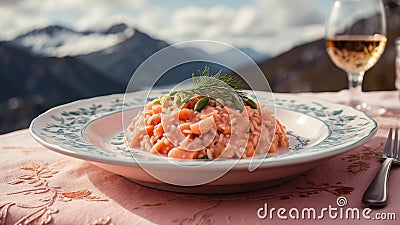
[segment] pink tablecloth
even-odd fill
[[[365,145],[330,160],[324,164],[289,182],[272,188],[246,193],[222,195],[202,195],[184,194],[162,191],[144,187],[101,169],[87,162],[62,155],[46,149],[34,141],[27,130],[0,135],[0,224],[113,224],[117,225],[126,224],[280,224],[284,223],[301,224],[364,224],[368,223],[381,224],[400,224],[400,218],[400,169],[395,167],[391,170],[389,191],[390,199],[386,208],[367,210],[360,200],[364,191],[380,166],[379,160],[384,142],[390,127],[400,127],[400,107],[397,92],[372,92],[366,94],[370,101],[382,104],[390,108],[387,114],[375,118],[379,125],[379,129],[375,137]],[[302,94],[336,101],[344,101],[347,93],[343,91],[338,93]],[[349,209],[357,210],[361,213],[359,219],[346,218],[345,213],[339,214]],[[332,216],[326,211],[320,219],[307,216],[312,207],[319,216],[324,208],[331,210]],[[287,212],[280,213],[288,219],[279,218],[278,208],[283,208]],[[265,212],[264,208],[275,211],[263,218]],[[294,220],[289,216],[300,217]],[[363,210],[366,215],[362,215]]]

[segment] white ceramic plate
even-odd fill
[[[202,193],[224,193],[253,190],[282,183],[314,167],[332,157],[343,153],[363,144],[373,137],[377,130],[377,125],[375,121],[361,112],[357,111],[350,107],[316,99],[306,98],[291,94],[274,94],[275,102],[277,108],[275,115],[287,128],[291,143],[290,152],[264,158],[257,158],[252,161],[246,160],[221,160],[207,166],[203,166],[207,161],[183,161],[178,165],[172,164],[160,157],[140,150],[129,150],[125,147],[123,139],[123,128],[128,124],[122,124],[122,115],[136,115],[137,111],[142,109],[144,92],[131,93],[127,101],[123,101],[125,95],[121,94],[86,99],[74,102],[51,109],[36,118],[32,122],[30,128],[31,133],[38,142],[50,149],[59,153],[89,161],[102,168],[144,185],[161,189],[183,192]],[[215,174],[231,168],[227,173],[212,182],[196,186],[184,186],[172,185],[154,177],[143,170],[142,166],[156,173],[158,177],[167,177],[177,182],[186,181],[190,183],[206,178],[211,174]],[[263,92],[257,92],[257,96],[262,103],[269,96]],[[254,171],[250,172],[248,168],[251,163],[256,163],[260,166]],[[123,113],[121,109],[123,105],[131,110]],[[158,95],[166,91],[153,91],[152,95]]]

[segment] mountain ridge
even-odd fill
[[[100,31],[86,30],[88,31],[78,31],[58,25],[51,25],[43,28],[33,29],[33,30],[20,35],[8,42],[16,46],[27,50],[37,55],[43,56],[60,57],[70,56],[71,57],[86,54],[93,52],[99,51],[108,47],[113,46],[129,38],[134,35],[134,31],[124,24],[115,24],[107,29]]]
[[[14,46],[7,42],[0,42],[0,133],[8,132],[13,130],[27,127],[32,119],[40,113],[51,107],[79,99],[108,94],[123,92],[124,86],[106,77],[105,75],[73,57],[65,57],[61,58],[37,56],[23,49]]]

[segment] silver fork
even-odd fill
[[[396,128],[394,137],[393,146],[392,145],[392,135],[393,129],[391,128],[388,135],[387,139],[382,156],[383,163],[381,168],[372,182],[363,195],[362,202],[367,205],[375,207],[381,207],[385,206],[387,202],[388,190],[388,183],[389,171],[392,164],[400,165],[400,152],[398,138],[398,128]]]

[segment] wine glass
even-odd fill
[[[329,56],[335,65],[345,71],[348,75],[350,98],[347,104],[369,115],[379,115],[385,113],[386,109],[380,106],[372,106],[361,100],[362,84],[365,72],[375,65],[383,53],[387,43],[386,32],[386,17],[383,3],[379,0],[335,0],[325,25],[326,48]]]

